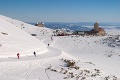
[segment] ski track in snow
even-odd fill
[[[3,69],[5,66],[5,70],[4,68],[2,74],[7,75],[5,76],[10,76],[13,72],[16,77],[16,79],[20,80],[18,79],[20,78],[25,80],[29,77],[31,77],[28,75],[34,75],[35,79],[36,77],[35,73],[36,74],[37,72],[35,71],[39,68],[45,68],[45,64],[49,62],[50,61],[52,60],[50,59],[61,55],[62,53],[62,51],[53,47],[53,45],[57,39],[56,40],[50,41],[50,43],[51,41],[50,46],[47,47],[47,52],[46,52],[42,54],[38,54],[37,57],[34,57],[34,55],[20,56],[20,59],[17,59],[17,55],[16,57],[12,56],[14,57],[4,58],[0,58],[0,60],[4,65],[1,64],[0,66],[3,66]],[[43,42],[49,39],[47,37]],[[17,73],[17,72],[18,70],[19,75],[15,73]],[[44,71],[43,70],[43,74],[44,74],[46,75]],[[22,64],[23,65],[19,65],[18,63]],[[8,80],[13,80],[11,79],[5,79]],[[37,79],[40,80],[40,78]],[[23,73],[20,72],[22,71]],[[16,63],[17,62],[17,65]],[[14,65],[11,65],[12,64]]]
[[[29,75],[34,74],[34,77],[38,79],[43,80],[37,77],[36,77],[36,75],[35,75],[37,72],[35,72],[37,69],[41,67],[42,68],[46,62],[47,63],[49,61],[50,58],[54,57],[57,58],[57,55],[58,57],[66,55],[67,56],[72,57],[63,51],[63,50],[60,50],[55,48],[55,49],[53,44],[57,41],[58,38],[55,38],[55,40],[50,41],[50,43],[52,45],[48,46],[49,51],[48,51],[49,54],[46,54],[45,53],[43,55],[45,54],[47,57],[46,57],[48,60],[45,60],[42,56],[43,59],[42,60],[39,60],[40,62],[36,63],[36,65],[35,65],[36,67],[35,67],[31,69],[29,66],[29,70],[26,73],[24,73],[24,75],[22,76],[22,78],[27,79],[27,77],[29,77]],[[54,56],[50,57],[50,51],[52,50],[52,55],[54,55]],[[47,79],[47,75],[45,74],[45,71],[43,71],[43,74],[46,75],[46,77],[45,80],[49,80]],[[49,39],[48,37],[47,39],[43,40],[43,42]],[[56,52],[58,52],[56,53]],[[45,62],[45,61],[47,61]],[[52,46],[52,47],[51,46]],[[57,50],[57,51],[56,51]],[[41,56],[41,55],[40,55]]]

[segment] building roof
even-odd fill
[[[103,28],[99,28],[99,31],[104,31],[104,29]]]
[[[102,28],[98,28],[98,31],[104,31],[104,29]],[[93,31],[94,31],[94,29],[90,30]]]

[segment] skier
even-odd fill
[[[52,40],[53,40],[52,36],[51,39]]]
[[[49,44],[48,45],[49,47]]]
[[[36,58],[36,52],[34,50],[34,53],[33,53]]]
[[[19,60],[19,58],[20,54],[18,52],[17,56]]]

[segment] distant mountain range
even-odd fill
[[[59,29],[64,28],[75,31],[78,30],[82,30],[87,31],[91,30],[94,26],[94,22],[83,22],[73,23],[59,22],[45,22],[45,27],[53,29]],[[113,23],[109,22],[111,23],[99,23],[99,26],[105,29],[120,29],[120,23]],[[34,23],[28,23],[34,25],[36,24]]]

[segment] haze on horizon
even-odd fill
[[[120,12],[119,7],[120,9],[120,0],[0,0],[0,15],[8,16],[9,17],[24,21],[25,22],[59,22],[97,22],[95,21],[102,22],[120,22],[120,18],[119,16]]]

